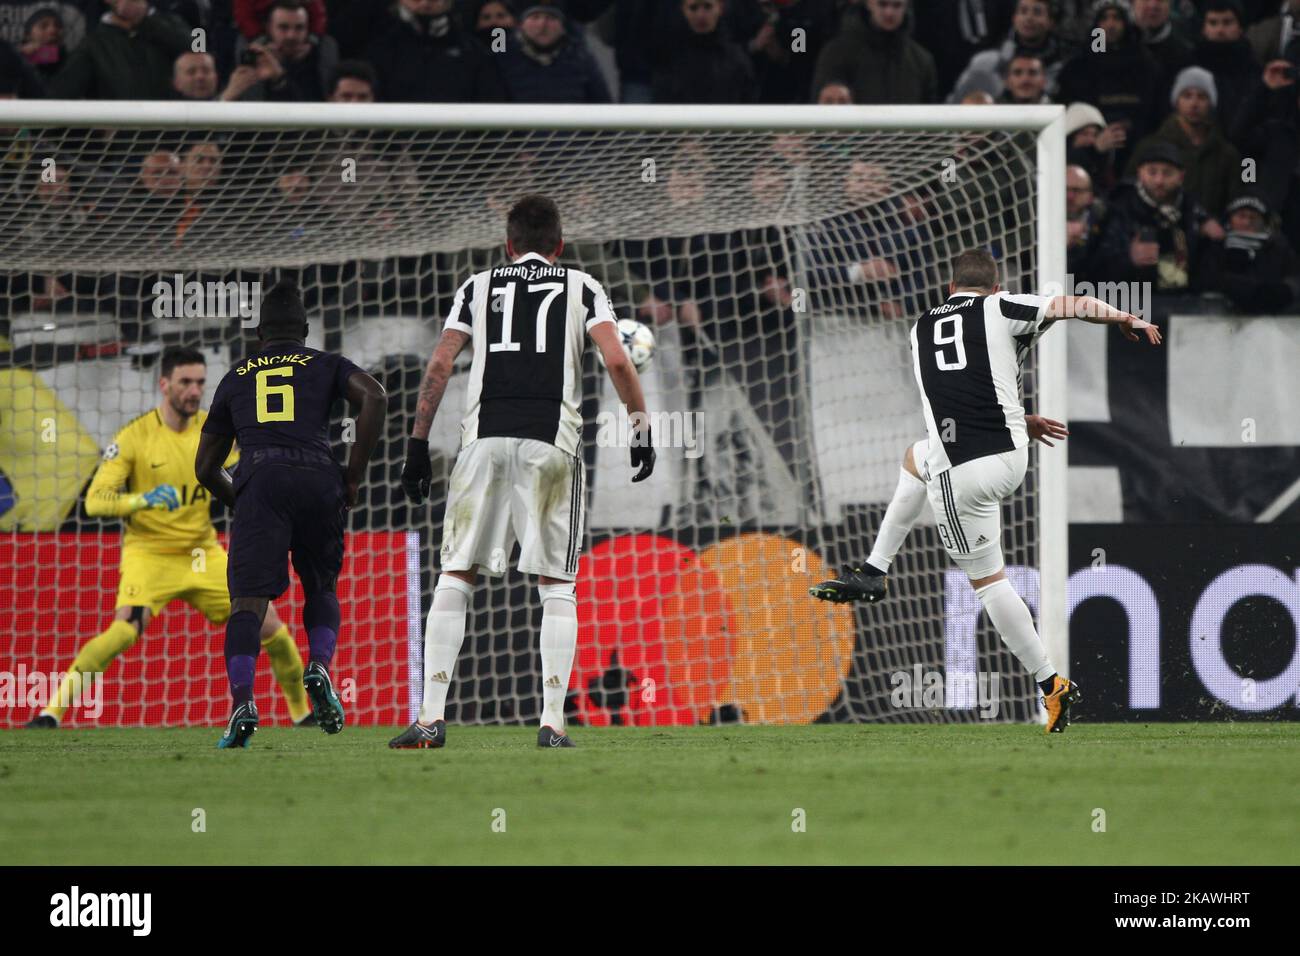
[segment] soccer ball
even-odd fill
[[[633,365],[639,373],[649,366],[654,356],[656,345],[654,334],[645,324],[633,319],[622,319],[617,321],[617,329],[623,348]],[[597,349],[597,356],[604,366],[604,358]]]

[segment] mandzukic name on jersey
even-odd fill
[[[544,257],[530,252],[514,263],[474,274],[460,286],[444,327],[466,333],[474,343],[465,413],[461,425],[461,448],[478,438],[495,436],[529,438],[547,442],[574,456],[578,453],[581,427],[582,359],[587,331],[596,323],[615,318],[607,296],[596,280],[581,270],[550,264]]]

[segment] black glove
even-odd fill
[[[652,443],[652,436],[648,423],[643,431],[635,430],[632,435],[630,448],[632,468],[641,468],[632,478],[632,482],[639,482],[649,477],[653,472],[657,456]]]
[[[414,504],[422,503],[427,497],[430,490],[432,474],[429,452],[428,440],[408,436],[406,459],[401,475],[401,483],[409,501]]]

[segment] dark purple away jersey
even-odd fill
[[[275,343],[233,365],[218,385],[203,431],[221,435],[234,435],[241,457],[240,478],[249,470],[241,465],[275,461],[308,464],[333,460],[329,442],[329,413],[335,401],[344,397],[347,378],[361,369],[347,358],[294,343]]]

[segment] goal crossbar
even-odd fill
[[[209,129],[236,128],[306,129],[311,128],[425,129],[664,130],[837,130],[958,131],[990,129],[1044,133],[1064,117],[1064,108],[1057,105],[1011,106],[774,106],[761,105],[707,106],[592,104],[529,104],[525,111],[515,104],[361,104],[230,102],[30,100],[0,100],[0,123],[51,127],[192,128]]]

